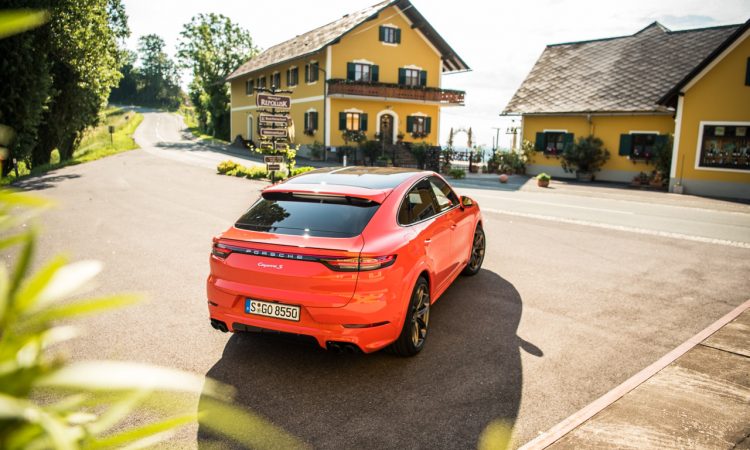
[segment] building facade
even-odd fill
[[[441,89],[442,75],[470,69],[407,0],[385,1],[272,47],[245,63],[227,78],[231,86],[231,134],[253,142],[257,141],[256,87],[273,87],[291,91],[291,117],[294,129],[294,143],[306,147],[316,142],[331,147],[346,145],[343,135],[345,131],[361,131],[370,140],[382,140],[390,144],[400,140],[438,145],[441,107],[462,106],[465,92]]]
[[[747,120],[750,104],[747,100],[748,89],[744,84],[744,72],[736,68],[747,63],[747,52],[740,43],[735,46],[736,57],[727,59],[724,64],[737,66],[726,71],[742,77],[743,84],[708,76],[703,83],[708,87],[691,89],[696,100],[688,100],[687,93],[682,100],[682,108],[677,105],[676,95],[665,99],[666,94],[728,40],[736,37],[747,24],[678,31],[671,31],[656,22],[633,35],[589,41],[549,45],[504,110],[503,115],[522,115],[522,137],[534,144],[535,151],[528,167],[531,174],[543,172],[559,177],[573,177],[563,171],[559,159],[561,151],[580,137],[591,135],[601,138],[611,157],[596,176],[599,180],[629,182],[641,172],[649,173],[655,169],[652,158],[655,147],[666,143],[674,136],[672,183],[681,175],[694,186],[685,190],[696,194],[742,197],[748,181],[746,172],[703,170],[695,167],[695,145],[700,122],[725,121],[727,126]],[[685,158],[683,172],[678,171],[686,148],[692,145],[692,156]],[[682,130],[690,123],[691,131],[679,133],[679,116],[683,116]],[[726,187],[717,189],[715,182],[730,182]],[[707,189],[705,181],[714,186]]]
[[[670,190],[693,194],[750,199],[750,19],[729,37],[660,100],[661,104],[676,108],[673,157],[670,178]]]

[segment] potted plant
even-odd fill
[[[537,181],[537,185],[544,188],[548,187],[551,179],[551,176],[545,173],[541,173],[536,177]]]
[[[595,172],[599,171],[604,164],[609,158],[610,155],[608,150],[604,148],[602,140],[592,135],[585,137],[581,137],[575,144],[565,147],[561,154],[561,166],[567,172],[574,172],[578,181],[592,181]]]

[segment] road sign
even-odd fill
[[[285,151],[289,149],[289,144],[285,142],[275,142],[274,145],[274,150],[283,150]]]
[[[259,130],[259,135],[262,137],[266,137],[287,138],[287,128],[272,128],[261,127]]]
[[[291,97],[289,96],[274,95],[268,94],[258,93],[256,96],[256,106],[261,107],[273,108],[280,109],[290,109],[291,103]]]
[[[265,154],[264,159],[265,164],[282,164],[284,161],[284,157],[281,155],[266,155]]]
[[[275,124],[287,127],[289,122],[289,117],[284,115],[260,114],[259,119],[261,124],[267,123],[268,124]]]

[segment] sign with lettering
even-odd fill
[[[287,128],[274,128],[261,127],[259,130],[259,135],[262,137],[266,137],[287,138]]]
[[[264,114],[260,114],[259,119],[262,127],[265,124],[275,124],[281,126],[287,127],[289,122],[289,118],[287,116],[281,115]]]
[[[266,155],[265,154],[264,159],[265,164],[282,164],[284,161],[284,157],[281,155]]]
[[[261,107],[281,109],[290,109],[291,103],[291,97],[287,96],[275,95],[270,94],[258,93],[256,96],[256,106]]]

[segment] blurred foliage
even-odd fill
[[[230,73],[258,52],[248,31],[233,22],[230,18],[220,14],[211,13],[194,16],[189,23],[184,25],[177,48],[177,54],[180,66],[192,70],[193,79],[189,86],[189,98],[196,111],[200,130],[215,137],[226,140],[230,140],[230,95],[225,79]]]
[[[670,175],[673,152],[673,137],[671,134],[668,139],[657,141],[654,147],[654,151],[653,160],[656,170],[665,181],[668,181]]]
[[[22,449],[84,449],[139,448],[156,446],[170,438],[177,429],[200,420],[202,428],[221,438],[224,443],[229,439],[244,447],[261,448],[300,448],[304,445],[261,418],[227,403],[233,394],[232,389],[198,375],[154,366],[126,362],[92,361],[68,362],[59,346],[77,335],[76,329],[67,323],[74,319],[134,303],[138,299],[127,295],[80,299],[80,293],[102,268],[100,262],[88,261],[69,264],[64,258],[55,257],[32,274],[32,261],[37,242],[37,231],[32,219],[51,204],[36,197],[0,190],[0,249],[7,253],[19,248],[12,267],[0,266],[0,448],[9,450]],[[190,404],[175,407],[177,395],[201,395],[200,409]]]
[[[37,27],[47,22],[48,16],[47,11],[19,10],[7,10],[5,11],[0,11],[0,39],[14,35]]]

